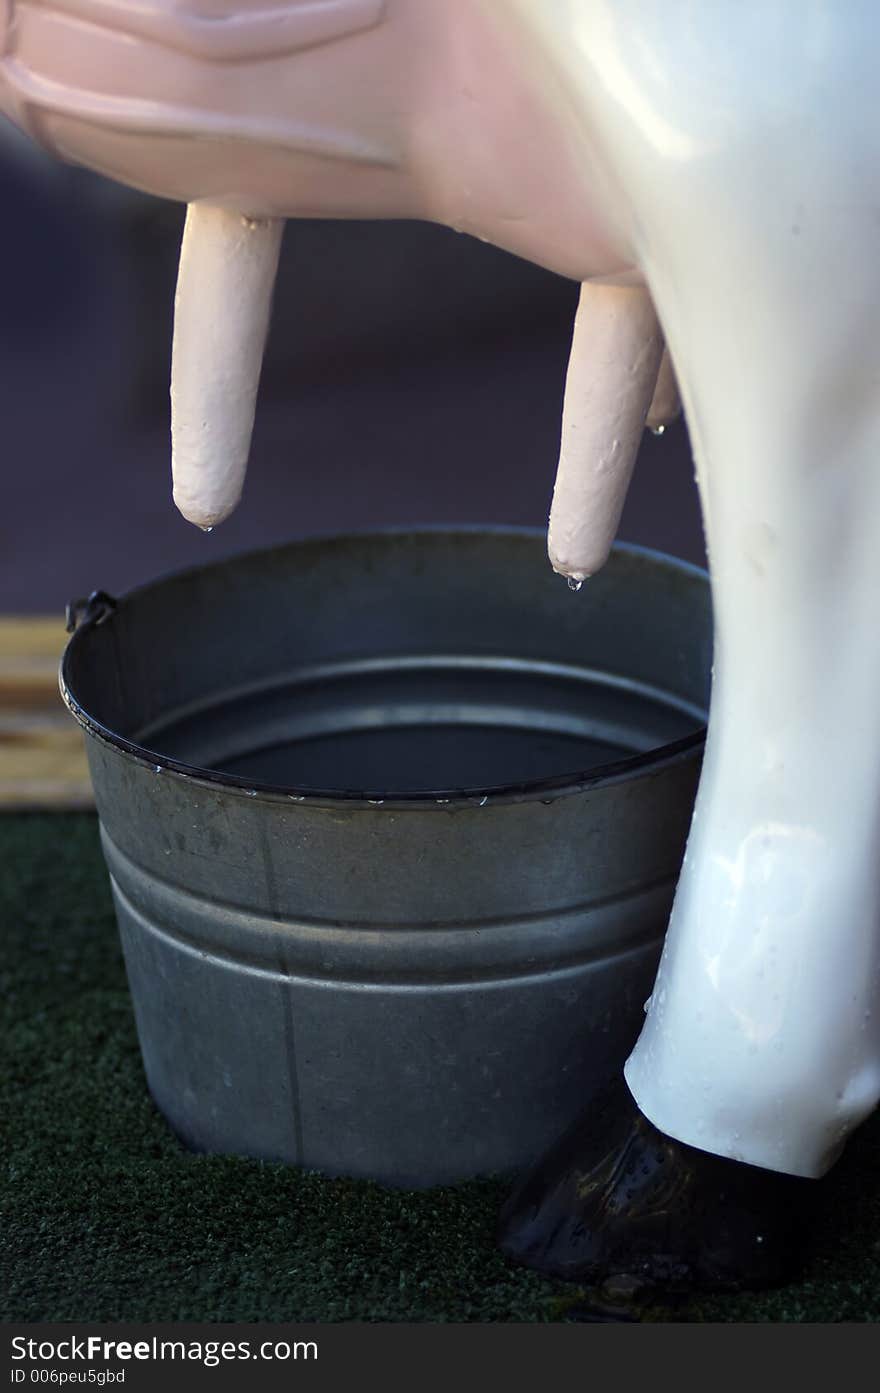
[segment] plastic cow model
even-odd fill
[[[750,0],[735,6],[668,0],[80,0],[1,0],[0,108],[57,155],[188,205],[176,306],[172,393],[175,501],[189,520],[210,528],[231,511],[241,491],[284,217],[423,217],[469,232],[582,282],[563,414],[561,459],[550,524],[550,561],[577,584],[601,566],[612,540],[642,427],[675,415],[674,361],[695,449],[713,582],[716,652],[708,745],[694,820],[662,962],[644,1027],[620,1086],[511,1198],[503,1218],[502,1245],[520,1260],[571,1276],[630,1268],[721,1284],[779,1280],[788,1262],[795,1198],[828,1168],[880,1095],[880,600],[880,365],[875,346],[880,304],[880,159],[875,98],[880,8],[853,0]]]

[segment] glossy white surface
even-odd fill
[[[633,0],[539,0],[517,4],[530,38],[548,48],[575,107],[584,148],[606,166],[671,347],[692,432],[709,549],[716,617],[716,655],[708,750],[684,869],[646,1025],[625,1072],[640,1107],[662,1130],[695,1146],[777,1170],[819,1176],[880,1096],[880,926],[880,391],[876,328],[880,311],[880,161],[875,100],[880,11],[873,5],[780,0],[736,7]]]

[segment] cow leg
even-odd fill
[[[818,1178],[833,1164],[849,1132],[874,1108],[880,1095],[880,458],[880,346],[873,335],[880,303],[873,269],[856,286],[812,287],[810,311],[790,316],[778,305],[763,333],[795,365],[776,382],[738,374],[728,346],[719,400],[702,410],[719,378],[694,351],[690,388],[700,413],[701,486],[708,528],[717,634],[710,728],[701,786],[662,963],[643,1032],[626,1068],[626,1079],[642,1111],[663,1131],[692,1146],[775,1171]]]
[[[588,1117],[515,1196],[503,1218],[502,1245],[512,1256],[573,1276],[627,1266],[719,1284],[782,1280],[791,1233],[779,1227],[780,1185],[800,1192],[831,1166],[851,1130],[874,1108],[880,1095],[880,382],[877,162],[862,120],[869,79],[858,44],[778,54],[754,91],[714,93],[710,115],[735,123],[730,131],[699,129],[693,158],[663,161],[652,126],[623,125],[612,153],[646,234],[641,260],[678,370],[695,450],[711,568],[716,627],[715,665],[707,753],[684,866],[646,1025],[625,1070],[629,1090]]]
[[[797,1215],[780,1190],[780,1176],[820,1177],[834,1161],[847,1135],[875,1106],[880,1095],[880,354],[873,337],[880,295],[863,301],[858,288],[828,286],[824,297],[849,301],[850,320],[828,339],[801,322],[820,313],[813,288],[809,313],[787,317],[782,306],[762,308],[768,355],[798,360],[805,341],[822,349],[774,384],[696,314],[682,375],[695,435],[711,565],[716,624],[715,669],[706,757],[688,847],[661,965],[642,1034],[625,1070],[637,1109],[624,1093],[589,1115],[505,1214],[505,1250],[538,1266],[579,1276],[595,1262],[627,1266],[635,1256],[662,1277],[683,1271],[710,1285],[780,1281],[789,1269]],[[719,295],[705,298],[719,312]]]

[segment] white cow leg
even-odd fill
[[[803,285],[814,256],[775,282],[761,275],[747,236],[726,277],[693,255],[667,304],[662,276],[650,285],[675,354],[696,451],[713,578],[717,645],[709,737],[692,831],[662,961],[643,1031],[619,1084],[604,1100],[585,1099],[585,1115],[513,1192],[500,1218],[499,1243],[508,1255],[544,1272],[581,1280],[621,1272],[711,1286],[761,1286],[785,1281],[796,1269],[816,1184],[850,1133],[880,1096],[880,896],[880,409],[872,329],[880,319],[880,283],[860,246],[848,260],[868,269],[858,285]],[[748,319],[757,342],[744,352],[735,289],[751,269],[757,302]]]
[[[771,286],[758,327],[768,359],[752,373],[692,305],[687,395],[696,408],[697,449],[711,563],[716,623],[716,656],[709,738],[695,816],[660,970],[642,1036],[626,1068],[626,1078],[642,1111],[663,1132],[699,1148],[789,1174],[817,1177],[832,1164],[849,1132],[874,1108],[880,1095],[880,412],[875,277],[871,270],[855,285]],[[778,353],[788,366],[780,378],[759,370]],[[723,297],[715,296],[714,313],[724,315]]]
[[[579,54],[588,93],[590,73],[614,73],[599,138],[635,211],[640,258],[677,370],[697,464],[713,584],[716,653],[708,744],[692,829],[661,966],[642,1033],[611,1102],[585,1100],[586,1114],[512,1195],[502,1215],[500,1241],[506,1253],[543,1271],[583,1279],[621,1270],[715,1285],[759,1285],[785,1280],[805,1223],[791,1217],[791,1197],[807,1205],[848,1135],[880,1097],[880,293],[877,218],[880,176],[861,101],[873,74],[864,35],[823,45],[809,26],[764,24],[745,64],[716,43],[712,85],[702,85],[699,63],[679,58],[681,35],[665,30],[669,7],[643,7],[653,26],[638,44],[623,19]],[[677,79],[662,85],[665,120],[656,116],[654,76],[666,63]]]

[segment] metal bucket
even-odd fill
[[[533,1160],[623,1062],[638,1033],[679,871],[701,759],[711,666],[711,611],[706,573],[643,549],[618,545],[606,569],[575,595],[548,568],[543,534],[526,530],[430,530],[305,541],[170,577],[115,601],[94,596],[63,655],[61,682],[68,707],[83,725],[147,1078],[154,1098],[176,1132],[193,1148],[279,1159],[322,1171],[419,1186],[519,1168]]]

